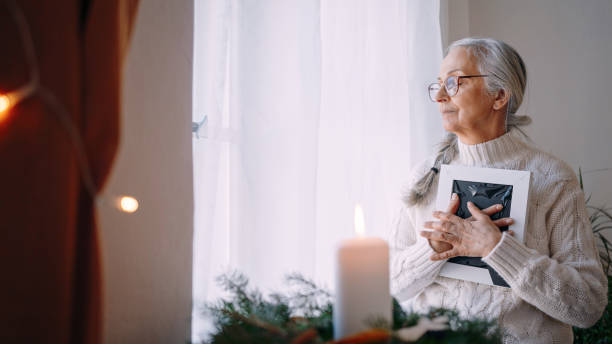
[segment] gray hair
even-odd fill
[[[517,127],[529,125],[532,119],[527,115],[519,116],[515,114],[522,103],[527,81],[527,74],[523,60],[514,48],[504,42],[489,38],[465,38],[454,42],[447,48],[446,55],[454,48],[462,47],[475,57],[480,74],[486,74],[490,76],[484,79],[487,92],[492,95],[501,90],[509,94],[509,98],[505,120],[506,130],[513,127],[517,128],[522,134],[527,135]],[[431,193],[432,185],[442,164],[449,164],[458,153],[457,136],[453,133],[448,133],[439,145],[433,167],[419,179],[404,197],[404,202],[409,206],[422,205]]]

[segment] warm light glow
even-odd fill
[[[123,212],[132,213],[138,210],[139,205],[138,201],[134,198],[130,196],[124,196],[120,198],[119,206],[120,208]]]
[[[355,208],[355,216],[354,220],[355,226],[355,230],[358,236],[360,236],[360,237],[365,235],[365,228],[363,211],[361,205],[357,204]]]
[[[9,109],[10,105],[10,100],[8,96],[4,95],[0,95],[0,114],[2,114]]]
[[[23,100],[32,95],[37,89],[37,84],[32,82],[14,91],[8,92],[10,93],[0,94],[0,120],[3,120],[7,116],[9,111]]]

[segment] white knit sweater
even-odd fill
[[[392,292],[402,305],[418,312],[426,312],[431,306],[455,309],[464,317],[481,317],[498,320],[504,332],[504,343],[571,343],[573,339],[571,326],[589,327],[599,319],[607,303],[607,279],[604,274],[598,256],[584,198],[575,174],[567,164],[557,158],[526,143],[515,128],[496,139],[475,145],[468,145],[458,142],[459,153],[451,164],[531,171],[531,176],[524,243],[504,233],[500,242],[483,260],[501,275],[511,288],[493,286],[437,276],[445,261],[432,261],[428,258],[434,253],[426,239],[418,235],[425,221],[436,220],[432,215],[438,183],[437,175],[425,206],[401,207],[393,228],[391,243],[391,279]],[[433,157],[418,165],[412,172],[408,187],[433,166]]]

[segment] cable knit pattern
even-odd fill
[[[499,243],[483,260],[497,271],[512,288],[505,288],[437,276],[444,262],[434,262],[429,259],[433,251],[425,239],[417,235],[425,221],[433,220],[435,192],[430,193],[424,206],[407,207],[402,205],[394,222],[391,240],[391,292],[405,307],[418,312],[425,312],[431,307],[455,308],[462,316],[497,319],[504,332],[504,343],[572,343],[573,337],[571,326],[590,327],[600,318],[607,303],[607,279],[602,270],[584,200],[584,196],[573,170],[561,160],[530,145],[521,138],[518,130],[512,129],[501,137],[476,145],[468,145],[458,142],[459,154],[450,164],[531,171],[531,176],[524,244],[504,233]],[[416,166],[407,185],[411,185],[433,165],[433,157]],[[437,176],[432,187],[437,190]]]

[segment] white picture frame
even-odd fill
[[[453,185],[454,181],[468,181],[482,183],[489,183],[505,185],[512,185],[512,192],[510,212],[510,216],[515,222],[507,228],[514,231],[514,237],[520,241],[524,242],[525,225],[531,172],[524,171],[490,168],[442,164],[440,171],[439,181],[435,207],[437,210],[446,211],[453,191]],[[443,266],[440,272],[440,276],[471,281],[491,285],[501,285],[494,283],[492,277],[487,268],[483,268],[453,263],[454,262],[446,262]]]

